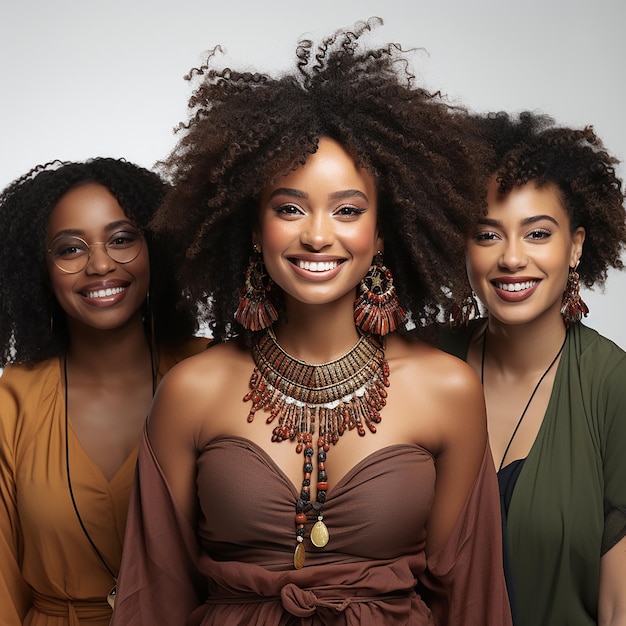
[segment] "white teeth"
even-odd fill
[[[528,289],[532,287],[537,284],[537,281],[531,281],[522,282],[514,283],[500,283],[496,282],[495,284],[497,288],[506,291],[513,292],[517,292]]]
[[[317,262],[313,262],[302,260],[297,260],[296,263],[299,268],[304,269],[308,271],[317,272],[328,271],[334,269],[339,265],[338,261]]]
[[[119,287],[115,288],[110,288],[87,292],[87,298],[101,298],[111,296],[123,292],[125,289],[125,287]]]

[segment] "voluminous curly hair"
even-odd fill
[[[513,189],[531,182],[538,188],[554,184],[559,191],[563,206],[569,215],[572,232],[582,225],[586,233],[582,255],[577,271],[583,283],[588,287],[604,284],[609,266],[623,270],[621,255],[626,244],[626,215],[622,182],[616,174],[615,166],[620,162],[609,154],[591,126],[578,129],[557,126],[553,118],[548,115],[526,111],[516,115],[503,112],[486,114],[479,122],[482,131],[493,151],[490,170],[496,174],[499,193],[505,196]]]
[[[315,46],[311,40],[300,40],[296,49],[296,70],[277,76],[225,68],[212,68],[219,48],[212,51],[205,65],[190,72],[187,79],[199,82],[189,101],[190,119],[178,129],[182,135],[175,150],[160,166],[172,186],[153,225],[173,239],[184,257],[181,280],[192,300],[206,304],[205,317],[219,340],[243,332],[233,319],[252,247],[252,234],[258,218],[258,200],[264,186],[298,167],[316,150],[321,136],[338,141],[374,178],[377,184],[379,229],[385,241],[385,263],[390,269],[402,304],[419,328],[430,324],[453,296],[467,291],[463,261],[464,233],[480,211],[485,181],[481,175],[482,142],[478,141],[468,113],[463,108],[451,105],[442,95],[415,86],[406,53],[397,43],[367,50],[361,37],[381,21],[374,18],[349,30],[338,31]]]
[[[97,183],[107,188],[117,200],[127,216],[143,231],[150,253],[151,286],[150,291],[150,308],[154,322],[154,334],[157,341],[165,345],[191,336],[196,323],[187,310],[178,310],[175,304],[178,299],[177,286],[169,247],[146,229],[164,196],[167,186],[157,174],[122,159],[95,158],[84,162],[66,162],[56,161],[37,166],[8,186],[0,196],[0,344],[0,363],[34,363],[59,354],[66,349],[69,340],[65,315],[56,301],[50,286],[46,261],[46,242],[48,218],[58,201],[71,189],[87,183]]]

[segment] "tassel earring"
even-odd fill
[[[564,292],[560,311],[567,327],[576,322],[580,321],[583,316],[587,316],[589,312],[587,305],[582,299],[580,295],[580,290],[579,275],[576,270],[578,266],[578,262],[575,267],[569,269],[567,284]]]
[[[270,294],[273,282],[267,273],[260,253],[255,245],[245,277],[245,284],[241,290],[238,308],[235,315],[236,321],[248,330],[255,331],[261,330],[270,326],[278,319],[278,313],[270,298]]]
[[[450,324],[452,327],[467,326],[471,320],[480,317],[480,310],[474,293],[472,292],[465,300],[460,303],[454,303],[450,315]]]
[[[392,272],[383,264],[382,252],[378,251],[368,272],[359,285],[358,294],[354,304],[354,317],[356,325],[365,332],[382,336],[394,331],[405,320],[406,314],[400,304],[393,282]]]

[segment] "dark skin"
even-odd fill
[[[376,193],[372,177],[358,168],[337,142],[323,139],[319,151],[302,166],[264,190],[260,208],[260,227],[254,235],[273,280],[284,285],[285,313],[275,327],[278,342],[292,356],[315,364],[340,357],[358,341],[358,332],[354,324],[353,303],[362,262],[366,269],[381,243],[376,226]],[[486,444],[485,412],[480,384],[467,365],[423,343],[411,341],[393,333],[385,337],[385,355],[390,367],[390,393],[376,434],[360,438],[354,430],[345,433],[340,444],[331,450],[332,470],[329,474],[330,492],[350,469],[374,452],[395,444],[421,445],[435,457],[437,476],[434,499],[427,526],[426,552],[431,555],[445,544],[482,462]],[[243,402],[254,366],[250,351],[236,341],[228,341],[182,363],[169,373],[160,387],[149,420],[149,439],[176,500],[193,525],[198,510],[195,479],[197,458],[204,446],[222,434],[248,439],[267,452],[296,488],[302,482],[302,460],[291,443],[271,443],[271,430],[260,411],[251,424],[245,420],[249,405]],[[295,271],[293,258],[308,260],[342,259],[340,273]],[[300,200],[270,202],[274,188],[295,190]],[[361,212],[347,219],[341,204],[357,204]]]
[[[98,466],[109,483],[136,446],[141,434],[146,415],[152,400],[152,379],[149,347],[141,333],[137,333],[135,328],[122,331],[112,338],[110,332],[105,336],[90,336],[88,343],[82,340],[80,331],[72,333],[74,340],[67,354],[68,395],[70,424],[85,451]]]
[[[153,394],[153,379],[150,350],[142,319],[150,272],[147,246],[143,243],[137,257],[128,263],[117,263],[105,251],[103,246],[93,244],[121,237],[134,226],[110,192],[103,185],[85,184],[66,193],[52,210],[48,222],[48,242],[72,234],[78,235],[90,245],[90,256],[84,268],[76,273],[68,273],[59,268],[48,254],[47,265],[51,285],[60,306],[66,314],[70,346],[61,362],[65,362],[67,370],[68,413],[69,421],[86,452],[99,467],[108,482],[112,479],[137,445]]]

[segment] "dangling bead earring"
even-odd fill
[[[354,304],[354,315],[355,323],[365,332],[382,336],[394,331],[405,320],[406,314],[400,304],[393,282],[392,272],[383,264],[382,252],[378,251],[367,274],[360,283],[357,297]]]
[[[576,270],[579,263],[578,262],[574,268],[569,268],[567,284],[562,299],[562,305],[560,311],[567,327],[576,322],[580,321],[583,316],[587,316],[589,312],[587,305],[580,296],[580,290],[579,275]]]
[[[273,282],[267,273],[260,253],[255,245],[245,277],[245,284],[241,290],[238,308],[235,317],[236,321],[248,330],[257,331],[271,326],[278,318],[277,310],[269,298]]]
[[[472,292],[467,298],[460,303],[454,303],[450,314],[450,325],[454,327],[467,326],[471,320],[480,317],[480,310],[474,293]]]

